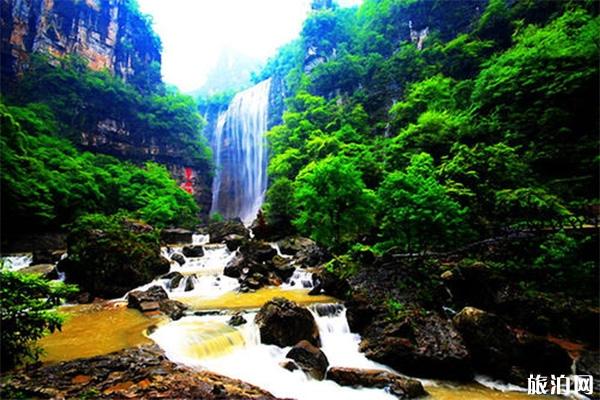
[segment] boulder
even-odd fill
[[[427,395],[422,385],[418,380],[406,378],[386,371],[379,370],[337,367],[331,367],[327,373],[327,379],[335,382],[343,386],[374,388],[384,388],[399,399],[408,399],[415,398]]]
[[[515,336],[501,319],[494,314],[472,307],[466,307],[453,317],[453,322],[456,328],[461,334],[472,358],[474,367],[479,371],[487,373],[495,377],[506,379],[510,372],[511,366],[514,362],[514,357],[515,347],[517,343]]]
[[[170,271],[170,261],[162,257],[157,232],[147,230],[149,226],[113,217],[113,221],[109,223],[99,221],[94,226],[77,224],[73,227],[68,239],[68,257],[59,262],[58,269],[66,274],[66,283],[74,283],[79,285],[81,291],[89,292],[92,297],[111,298],[121,297],[134,288],[152,281],[156,277]]]
[[[302,340],[306,340],[316,346],[320,345],[320,340],[317,326],[313,316],[310,311],[286,299],[277,297],[268,302],[263,305],[256,316],[255,320],[260,330],[261,342],[265,344],[273,344],[282,347],[291,346]]]
[[[174,253],[170,258],[171,260],[176,262],[181,266],[185,264],[186,262],[184,255],[180,253]]]
[[[231,326],[239,326],[244,324],[248,322],[247,321],[244,317],[242,313],[238,311],[233,314],[227,323]]]
[[[352,294],[352,296],[344,303],[347,309],[347,313],[346,315],[351,332],[356,332],[361,334],[374,319],[378,313],[377,308],[372,305],[364,294],[356,292]]]
[[[169,281],[167,285],[168,289],[173,289],[178,287],[182,279],[184,279],[184,275],[178,271],[174,271],[160,277],[163,279],[168,279]]]
[[[303,340],[298,343],[287,353],[286,357],[295,361],[298,366],[306,373],[318,380],[323,380],[329,364],[328,360],[324,353],[318,348],[314,346],[306,340]]]
[[[168,300],[163,300],[159,302],[159,307],[160,311],[167,315],[173,320],[177,320],[183,317],[184,313],[188,308],[188,306],[178,301],[174,300],[166,299]]]
[[[40,249],[38,250],[34,250],[32,256],[32,265],[39,264],[54,264],[58,262],[61,258],[65,251],[58,250]]]
[[[546,337],[537,336],[526,333],[517,335],[517,346],[515,350],[515,356],[514,363],[525,370],[527,376],[531,374],[553,375],[570,374],[573,361],[568,352],[557,344],[549,341]],[[514,383],[521,384],[526,383],[526,380],[513,380]]]
[[[158,303],[162,300],[168,299],[168,295],[166,291],[160,286],[151,286],[148,290],[144,291],[134,291],[129,293],[127,297],[128,301],[128,307],[137,309],[141,311],[149,311],[142,309],[149,307],[144,305],[144,303],[156,303],[156,309],[158,309]]]
[[[280,363],[279,365],[283,368],[289,371],[294,371],[299,369],[299,367],[294,361],[290,360],[285,360],[281,362]]]
[[[192,243],[192,237],[193,233],[189,230],[178,228],[169,228],[161,230],[160,237],[161,243],[166,244],[179,244]]]
[[[194,284],[193,277],[196,275],[191,275],[186,278],[184,292],[193,291],[195,286]]]
[[[3,375],[0,387],[4,399],[17,397],[43,399],[82,399],[86,398],[101,399],[192,399],[215,400],[231,399],[264,400],[277,400],[271,394],[253,385],[207,371],[202,371],[177,364],[169,360],[157,346],[144,346],[124,350],[106,355],[44,365],[39,363],[26,369],[15,370]]]
[[[54,264],[33,264],[29,266],[21,269],[18,272],[30,274],[35,274],[42,275],[45,279],[51,280],[58,279],[58,274]]]
[[[323,268],[320,268],[312,274],[313,288],[309,294],[312,295],[325,294],[343,299],[347,297],[350,290],[350,286],[348,282]]]
[[[294,273],[295,269],[296,269],[292,262],[287,262],[283,264],[274,264],[273,269],[274,274],[278,276],[282,281],[286,281],[290,278],[291,278]]]
[[[261,263],[271,262],[273,258],[277,255],[277,252],[268,242],[254,241],[255,240],[247,242],[239,248],[239,252],[243,255],[248,262]]]
[[[229,251],[234,251],[244,244],[247,240],[244,236],[236,234],[229,234],[223,239]]]
[[[248,240],[249,236],[249,231],[243,224],[240,220],[231,220],[227,221],[211,223],[209,226],[208,224],[207,230],[210,237],[210,243],[222,243],[228,235],[235,234],[243,237]]]
[[[242,271],[245,265],[245,260],[242,255],[238,254],[225,266],[223,274],[226,276],[233,278],[238,278],[242,275]]]
[[[182,250],[184,256],[192,258],[201,257],[205,256],[204,255],[204,250],[202,246],[200,245],[187,245],[189,246],[184,246]]]
[[[386,364],[400,372],[417,377],[463,380],[470,380],[473,376],[470,355],[460,335],[448,320],[444,319],[436,314],[421,312],[416,312],[397,321],[387,320],[383,314],[374,318],[374,322],[365,329],[360,348],[369,359]]]
[[[268,283],[268,279],[265,275],[258,273],[253,273],[252,275],[246,276],[240,279],[240,283],[242,287],[246,287],[252,290],[256,290]]]
[[[277,242],[279,248],[282,254],[290,255],[294,256],[301,251],[306,251],[317,245],[313,240],[307,238],[301,237],[289,237],[281,240]]]
[[[324,249],[320,247],[315,244],[307,247],[299,251],[295,254],[296,264],[300,265],[305,268],[308,267],[314,267],[325,264],[327,262],[331,259],[331,254]]]

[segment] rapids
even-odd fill
[[[187,258],[182,266],[173,261],[170,270],[180,272],[187,279],[192,279],[194,288],[185,292],[185,282],[171,288],[167,279],[157,279],[138,289],[145,289],[153,285],[160,285],[168,291],[170,298],[184,302],[192,307],[181,320],[169,322],[159,315],[143,315],[135,310],[127,309],[121,298],[103,305],[69,306],[62,309],[70,316],[62,330],[46,337],[39,342],[45,351],[44,361],[51,362],[104,354],[124,348],[154,342],[162,348],[170,360],[196,368],[209,370],[254,384],[280,397],[317,400],[344,399],[396,399],[383,389],[375,389],[343,387],[329,380],[316,381],[299,370],[289,371],[280,366],[290,348],[261,344],[259,330],[254,321],[257,309],[275,296],[282,296],[307,306],[316,320],[322,343],[322,349],[332,366],[392,370],[388,367],[370,360],[358,351],[360,336],[351,332],[348,325],[345,306],[329,296],[308,296],[312,284],[309,271],[297,270],[290,281],[278,287],[267,287],[252,293],[238,293],[238,281],[223,275],[224,268],[235,255],[223,245],[209,245],[207,236],[195,235],[192,241],[205,247],[204,257]],[[475,383],[464,385],[431,381],[422,381],[432,399],[447,400],[485,398],[515,400],[536,398],[512,391],[514,387],[495,386],[497,390]],[[247,323],[237,327],[227,325],[233,310],[240,310]],[[161,249],[167,258],[174,253],[181,253],[181,246],[171,246]],[[149,327],[153,333],[147,334]]]

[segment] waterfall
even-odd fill
[[[244,223],[249,224],[255,217],[263,201],[267,185],[267,151],[264,134],[267,130],[268,110],[271,81],[267,79],[252,87],[235,95],[226,111],[219,115],[213,141],[213,148],[216,173],[213,182],[213,193],[211,214],[218,213],[227,218],[240,217]]]

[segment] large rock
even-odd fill
[[[405,378],[390,372],[379,370],[336,367],[331,367],[327,373],[327,379],[331,380],[343,386],[374,388],[384,388],[399,399],[409,399],[424,396],[427,394],[419,381],[413,379]]]
[[[90,398],[99,399],[188,399],[221,400],[225,399],[240,400],[277,400],[271,394],[259,388],[244,382],[207,371],[200,371],[182,366],[169,361],[157,346],[128,349],[107,355],[46,365],[39,364],[4,375],[0,387],[0,392],[4,394],[3,398],[9,398],[70,399]]]
[[[58,262],[61,258],[65,251],[59,250],[40,249],[33,251],[32,257],[32,265],[39,264],[54,264]]]
[[[170,256],[171,260],[176,262],[181,266],[185,264],[186,262],[184,255],[180,253],[175,253]]]
[[[159,310],[168,316],[173,320],[177,320],[180,319],[188,308],[188,306],[178,301],[174,300],[166,299],[168,300],[163,300],[159,302]]]
[[[255,319],[260,331],[261,342],[267,344],[273,344],[282,347],[291,346],[303,340],[306,340],[316,346],[320,346],[320,340],[317,326],[313,316],[307,309],[299,306],[295,303],[283,298],[275,298],[262,306]]]
[[[58,269],[66,274],[66,282],[71,283],[77,283],[83,292],[89,292],[92,297],[113,298],[121,297],[130,290],[152,281],[157,276],[167,273],[170,269],[170,262],[161,256],[160,247],[157,233],[149,226],[144,224],[143,230],[140,223],[127,223],[127,220],[107,219],[107,222],[96,222],[97,226],[93,226],[80,224],[75,226],[68,239],[68,257],[58,264]]]
[[[346,298],[350,290],[350,286],[348,282],[323,268],[320,268],[312,274],[313,288],[309,294],[314,295],[321,294],[325,294],[342,299]]]
[[[566,350],[544,338],[526,333],[515,335],[503,321],[496,315],[471,307],[466,307],[453,317],[453,321],[457,329],[461,334],[473,359],[473,365],[477,371],[520,385],[526,385],[529,374],[557,375],[570,373],[572,360]]]
[[[495,377],[506,379],[510,372],[511,366],[514,360],[514,354],[517,343],[515,336],[501,319],[495,315],[472,307],[466,307],[453,317],[454,325],[461,334],[471,354],[474,366],[478,371],[488,373]]]
[[[182,248],[182,252],[184,256],[192,258],[203,257],[204,255],[204,251],[203,246],[199,245],[188,245],[190,246],[185,246]]]
[[[168,228],[162,230],[160,234],[160,239],[163,244],[183,244],[192,243],[192,237],[193,233],[189,230],[178,228]]]
[[[318,380],[323,380],[329,364],[328,360],[324,353],[318,348],[314,346],[306,340],[303,340],[298,343],[287,353],[286,357],[295,361],[298,366],[306,373]]]
[[[234,251],[236,250],[245,243],[247,242],[247,238],[241,235],[235,234],[229,234],[223,239],[229,251]]]
[[[398,321],[387,321],[385,316],[381,315],[366,329],[360,347],[367,357],[379,362],[386,364],[400,372],[419,377],[465,380],[470,380],[473,376],[470,355],[460,335],[450,322],[435,314],[423,315],[415,314]]]
[[[294,256],[301,251],[307,251],[316,246],[316,243],[312,240],[307,238],[301,237],[289,237],[281,240],[277,242],[277,243],[282,254],[290,255]]]
[[[260,263],[264,263],[271,262],[273,258],[277,255],[277,251],[267,242],[256,241],[252,240],[247,242],[239,248],[239,253],[243,255],[248,262]]]
[[[159,301],[168,299],[168,295],[166,291],[160,286],[151,286],[148,290],[144,291],[134,291],[128,294],[127,298],[128,300],[128,307],[133,308],[144,311],[144,303],[158,303]]]
[[[243,237],[247,239],[249,238],[249,233],[248,229],[244,226],[242,222],[238,220],[228,220],[230,221],[216,222],[208,225],[207,230],[210,237],[210,243],[222,243],[228,235],[235,234]]]

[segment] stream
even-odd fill
[[[235,255],[223,245],[208,244],[208,236],[194,235],[193,242],[204,246],[204,257],[187,258],[182,266],[175,262],[171,263],[171,271],[179,271],[184,277],[176,287],[170,287],[168,279],[157,279],[137,289],[144,290],[154,285],[160,285],[169,293],[169,297],[189,305],[191,309],[179,321],[171,321],[159,313],[142,314],[136,310],[128,309],[124,298],[110,301],[102,304],[65,306],[61,309],[69,316],[62,330],[39,340],[45,351],[43,362],[54,362],[105,354],[125,348],[154,342],[162,348],[170,360],[195,368],[206,369],[256,385],[279,397],[302,399],[396,399],[383,389],[354,388],[341,386],[332,381],[313,379],[300,370],[288,371],[280,366],[290,348],[261,344],[258,328],[253,319],[261,305],[278,295],[306,306],[315,317],[322,343],[322,350],[327,356],[330,366],[379,369],[395,372],[387,366],[368,360],[358,349],[361,336],[351,332],[346,319],[346,309],[337,299],[327,296],[308,296],[312,284],[309,271],[297,270],[289,281],[278,287],[266,287],[250,293],[238,293],[238,280],[223,275],[224,268]],[[494,383],[479,376],[476,383],[466,384],[427,380],[421,380],[432,399],[444,400],[467,399],[533,399],[522,388]],[[227,323],[233,311],[240,311],[247,322],[236,328]],[[172,246],[161,249],[165,257],[181,251],[181,247]],[[22,254],[17,261],[20,268],[27,260]]]

